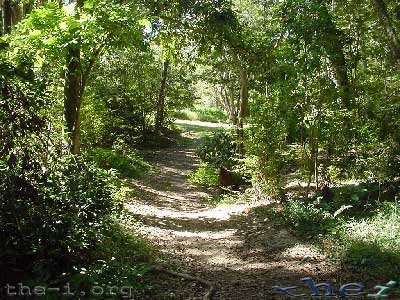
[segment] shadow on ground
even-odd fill
[[[273,215],[266,217],[256,212],[258,207],[275,205],[266,201],[247,204],[234,204],[215,207],[209,204],[209,199],[213,197],[213,191],[188,183],[187,176],[199,166],[199,162],[194,153],[195,146],[201,137],[218,128],[207,124],[178,124],[184,129],[182,136],[186,141],[179,145],[147,153],[155,166],[155,172],[140,180],[132,181],[135,192],[126,207],[143,222],[140,233],[156,245],[170,268],[203,278],[214,283],[217,289],[213,299],[233,300],[238,299],[254,300],[259,299],[287,299],[284,295],[273,290],[273,286],[299,286],[297,293],[310,295],[311,291],[299,279],[310,276],[317,282],[329,282],[337,295],[340,285],[351,282],[358,282],[364,279],[356,272],[351,273],[337,262],[329,258],[314,246],[293,236],[289,231],[276,224]],[[191,282],[160,273],[155,275],[160,286],[153,294],[137,296],[137,299],[151,299],[155,300],[168,299],[203,299],[205,288],[197,282]],[[363,282],[370,291],[376,285],[387,282],[371,279],[367,282]]]

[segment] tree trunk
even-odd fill
[[[222,100],[222,104],[224,111],[228,113],[229,121],[234,125],[236,125],[237,121],[237,114],[236,103],[234,95],[234,91],[228,85],[224,84],[222,84],[219,89],[220,96]]]
[[[324,48],[327,53],[332,65],[343,102],[343,106],[348,109],[351,109],[352,95],[350,81],[348,74],[348,69],[346,59],[344,53],[344,39],[343,34],[336,26],[327,8],[322,0],[316,0],[316,2],[319,6],[320,12],[320,18],[323,24],[321,40]]]
[[[231,100],[231,102],[230,104],[232,108],[232,124],[235,126],[239,125],[238,124],[238,111],[239,113],[238,105],[235,103],[238,102],[234,99],[236,99],[235,93],[235,89],[234,86],[231,85],[229,88],[229,96]]]
[[[29,1],[23,4],[23,15],[24,17],[31,13],[33,9],[34,5],[33,1]]]
[[[67,68],[65,76],[64,97],[64,106],[65,118],[71,142],[71,152],[76,155],[80,153],[80,112],[82,100],[82,74],[80,62],[80,49],[76,48],[70,47],[67,54],[66,61]]]
[[[12,5],[11,0],[4,0],[3,3],[2,11],[2,15],[3,31],[2,29],[3,34],[9,34],[11,33],[12,21]]]
[[[18,24],[18,23],[22,21],[23,15],[22,7],[21,6],[18,2],[19,1],[14,1],[12,4],[11,8],[12,12],[12,26],[14,26]]]
[[[319,188],[319,124],[318,122],[316,126],[315,124],[314,145],[313,144],[314,149],[314,171],[315,183],[315,187],[318,192]]]
[[[157,104],[157,111],[155,129],[158,134],[161,130],[164,124],[165,112],[165,96],[167,79],[169,66],[169,60],[166,60],[163,64],[162,76],[161,83]]]
[[[240,79],[240,102],[238,122],[237,130],[238,140],[238,145],[237,150],[239,155],[243,156],[245,154],[244,145],[244,123],[245,119],[249,114],[249,98],[248,81],[248,77],[247,70],[242,66],[239,61]]]
[[[79,155],[81,146],[81,109],[83,93],[84,93],[85,83],[89,75],[91,66],[84,74],[81,63],[81,55],[80,44],[77,45],[70,45],[67,50],[66,61],[65,83],[64,88],[64,112],[68,133],[69,131],[71,146],[71,153],[75,155]],[[76,14],[75,18],[79,19],[82,7],[83,7],[83,0],[77,0],[76,5]],[[89,64],[90,65],[94,64],[94,60]],[[47,2],[45,0],[39,2]]]
[[[400,43],[399,39],[396,34],[394,27],[393,27],[391,18],[389,16],[384,0],[374,0],[376,9],[379,15],[380,20],[385,29],[389,44],[390,48],[392,49],[394,58],[396,62],[400,62]]]

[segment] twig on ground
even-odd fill
[[[160,266],[156,266],[152,269],[155,271],[162,272],[176,277],[180,277],[191,281],[196,281],[208,287],[208,292],[204,295],[203,300],[211,300],[213,295],[215,291],[215,287],[214,284],[204,279],[197,277],[189,275],[189,274],[172,271]]]

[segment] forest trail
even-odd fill
[[[275,226],[272,218],[267,218],[256,212],[275,204],[265,201],[217,206],[209,204],[214,192],[190,183],[187,177],[200,165],[194,149],[203,135],[215,130],[218,126],[207,123],[193,123],[181,122],[182,134],[182,141],[179,145],[154,151],[147,155],[155,167],[155,171],[140,180],[134,181],[135,193],[128,205],[129,210],[142,220],[141,234],[158,246],[162,255],[166,258],[171,268],[212,282],[217,287],[213,299],[247,299],[284,299],[284,295],[273,291],[272,286],[283,286],[304,285],[299,279],[310,276],[317,281],[324,280],[333,283],[340,283],[341,279],[335,264],[322,254],[314,247],[299,241],[286,230]],[[142,299],[201,299],[208,289],[199,283],[159,273],[162,291]]]

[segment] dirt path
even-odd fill
[[[207,201],[213,194],[207,189],[188,183],[188,175],[199,166],[199,162],[194,152],[196,144],[202,132],[213,130],[208,123],[200,123],[182,127],[186,130],[183,134],[187,142],[181,145],[155,151],[150,155],[157,172],[134,182],[136,193],[128,207],[144,223],[141,233],[158,246],[161,252],[171,266],[179,271],[203,278],[214,283],[217,289],[213,299],[284,299],[284,295],[273,291],[272,286],[278,285],[283,286],[304,285],[299,278],[310,276],[317,281],[322,280],[340,284],[341,279],[334,264],[312,246],[300,242],[287,231],[274,226],[273,219],[267,218],[258,212],[263,206],[274,205],[265,201],[249,204],[241,204],[213,206]],[[147,299],[202,299],[206,289],[198,283],[171,277],[165,274],[160,274],[161,290],[157,295],[152,295]]]

